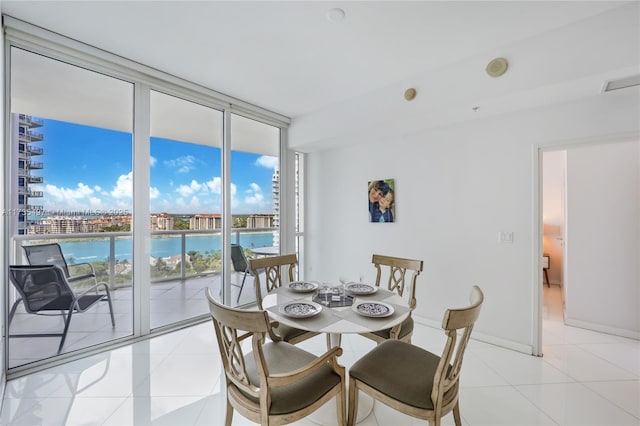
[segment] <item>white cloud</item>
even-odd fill
[[[154,167],[156,165],[157,161],[156,157],[150,156],[150,167]]]
[[[149,193],[150,197],[150,199],[157,199],[160,195],[160,191],[155,187],[150,187]]]
[[[258,205],[262,205],[264,198],[261,188],[257,183],[254,182],[249,185],[249,189],[245,192],[248,194],[244,199],[244,202],[249,205],[253,206]]]
[[[194,169],[195,169],[196,157],[190,155],[186,156],[182,156],[172,160],[168,160],[163,163],[172,168],[176,168],[178,173],[187,173]]]
[[[175,191],[184,197],[186,197],[204,190],[206,191],[207,185],[205,184],[201,184],[194,180],[193,179],[189,185],[180,185]]]
[[[78,183],[75,189],[70,188],[58,187],[54,185],[49,184],[45,185],[45,193],[49,196],[53,197],[57,201],[70,201],[82,199],[92,194],[95,191],[88,186],[82,183]]]
[[[214,177],[214,178],[206,183],[206,184],[213,193],[217,194],[221,194],[222,186],[222,181],[220,177]]]
[[[273,169],[274,171],[279,170],[279,161],[278,157],[266,156],[260,156],[256,161],[256,165],[267,168]]]
[[[111,196],[115,198],[132,198],[132,187],[133,189],[132,181],[133,175],[131,171],[126,175],[121,175],[118,179],[115,187],[111,192]]]

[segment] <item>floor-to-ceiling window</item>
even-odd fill
[[[9,51],[11,67],[11,103],[8,147],[10,151],[9,178],[5,185],[10,201],[9,229],[13,239],[9,261],[12,265],[28,263],[22,246],[58,243],[68,265],[81,264],[76,272],[71,265],[70,275],[95,271],[96,280],[69,281],[74,292],[80,293],[98,282],[106,282],[112,294],[115,328],[111,323],[108,302],[101,302],[91,309],[72,316],[61,353],[70,352],[132,334],[133,328],[131,236],[132,206],[131,182],[132,163],[133,84],[19,48],[13,47]],[[64,328],[65,316],[29,314],[14,287],[9,289],[9,307],[16,306],[9,323],[8,366],[12,368],[57,355],[61,336],[25,337],[38,334],[61,333]],[[60,312],[40,310],[38,314],[56,314]]]
[[[251,250],[266,246],[279,251],[283,212],[280,208],[282,167],[280,157],[287,118],[94,48],[4,17],[9,48],[7,52],[10,110],[4,117],[10,132],[5,149],[7,167],[4,174],[5,210],[17,213],[3,217],[11,238],[4,242],[10,264],[27,264],[22,246],[58,242],[68,264],[86,263],[95,271],[98,281],[106,283],[111,291],[116,326],[112,327],[106,299],[85,313],[75,313],[63,349],[57,353],[58,337],[7,338],[9,377],[46,364],[50,357],[97,351],[115,341],[173,329],[206,317],[208,310],[203,290],[211,288],[213,295],[234,305],[255,302],[254,278],[247,276],[241,299],[237,298],[244,273],[236,271],[230,258],[231,243],[242,245],[247,258],[258,255]],[[39,334],[63,328],[62,317],[43,317],[27,313],[19,302],[8,333]],[[6,312],[19,296],[5,279]],[[82,285],[73,288],[79,292],[88,287]]]
[[[150,324],[152,329],[206,314],[209,310],[205,302],[205,288],[210,287],[220,291],[221,287],[222,179],[221,175],[222,119],[223,115],[221,111],[152,90],[150,101],[151,106],[150,177],[151,187],[149,192],[151,217],[151,255],[149,261],[151,272],[150,307]]]
[[[244,263],[253,257],[279,254],[280,238],[279,222],[280,218],[280,128],[235,114],[231,114],[231,150],[230,154],[232,231],[231,244],[239,245],[238,250],[232,252],[232,265],[230,303],[240,305],[254,303],[256,298],[255,278],[244,270]],[[237,255],[244,256],[244,259],[234,259]]]

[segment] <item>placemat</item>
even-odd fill
[[[332,311],[324,306],[320,313],[311,317],[305,318],[288,318],[279,311],[279,306],[277,305],[265,309],[275,314],[280,318],[283,318],[282,323],[284,324],[286,320],[292,321],[288,325],[295,321],[296,325],[301,327],[303,326],[310,331],[322,329],[335,322],[341,320],[341,318],[334,315]]]
[[[325,307],[332,308],[338,307],[351,306],[355,298],[353,295],[347,294],[340,294],[340,298],[333,298],[334,293],[327,293],[323,294],[319,293],[315,293],[312,299],[313,301],[322,305]]]
[[[409,312],[409,307],[401,306],[395,304],[389,303],[394,309],[394,313],[388,317],[378,318],[367,317],[359,314],[352,309],[347,309],[335,312],[336,315],[356,324],[364,326],[373,330],[388,328],[385,326],[380,327],[380,325],[390,322],[399,316]]]

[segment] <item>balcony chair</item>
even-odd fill
[[[384,270],[388,270],[389,274],[386,288],[390,291],[395,292],[403,298],[406,290],[407,291],[408,303],[411,310],[415,309],[416,305],[416,299],[415,295],[416,287],[416,279],[423,269],[423,261],[373,254],[372,261],[377,270],[375,286],[380,287]],[[400,324],[392,328],[370,333],[364,333],[361,335],[380,343],[388,339],[396,339],[411,343],[411,338],[413,333],[414,323],[412,316],[410,314],[407,319]],[[409,271],[411,278],[406,278]]]
[[[254,276],[251,270],[249,267],[247,259],[245,255],[244,250],[241,245],[235,244],[231,244],[231,258],[233,266],[235,272],[243,273],[242,281],[240,285],[232,283],[233,286],[239,287],[239,290],[236,302],[236,304],[238,303],[244,286],[247,275]]]
[[[288,282],[294,281],[294,273],[297,263],[297,258],[296,254],[285,254],[287,255],[272,256],[254,259],[249,259],[249,266],[255,278],[256,299],[259,309],[262,309],[262,297],[260,277],[260,271],[264,269],[265,282],[265,286],[267,293],[283,285],[282,272],[283,267],[288,269]],[[274,329],[281,339],[290,343],[296,344],[315,336],[320,333],[303,330],[281,324]]]
[[[346,418],[346,395],[345,368],[337,363],[337,357],[343,353],[339,346],[319,356],[314,355],[280,339],[273,332],[267,312],[263,310],[243,310],[219,304],[212,297],[211,290],[207,288],[207,296],[226,378],[227,400],[225,425],[231,425],[234,409],[249,420],[264,425],[288,424],[307,416],[336,396],[338,424],[344,425]],[[268,334],[272,342],[265,342]]]
[[[358,391],[362,391],[389,406],[408,415],[428,421],[430,426],[439,426],[442,417],[452,411],[456,425],[461,426],[459,403],[459,382],[463,356],[475,322],[479,315],[484,297],[479,287],[475,286],[471,289],[470,306],[459,309],[449,309],[445,312],[442,325],[446,335],[446,342],[440,356],[403,341],[391,339],[382,342],[356,362],[349,370],[349,410],[348,425],[353,425],[357,411]]]
[[[67,280],[71,285],[82,281],[89,280],[93,281],[92,285],[98,284],[94,268],[91,263],[80,263],[68,265],[60,247],[59,243],[51,243],[47,244],[23,246],[24,251],[29,265],[43,265],[52,264],[60,267],[63,271]],[[75,271],[82,270],[82,273],[71,274],[70,269]]]
[[[35,265],[21,266],[9,266],[9,277],[11,282],[15,287],[20,295],[12,306],[9,315],[9,327],[14,316],[19,303],[23,302],[26,312],[30,314],[49,315],[61,315],[66,316],[63,333],[12,334],[8,337],[41,337],[60,336],[61,338],[58,349],[59,354],[65,342],[71,319],[74,312],[82,313],[88,310],[102,300],[108,301],[112,327],[116,327],[114,317],[109,289],[107,283],[99,283],[78,294],[73,292],[62,269],[55,265]],[[104,293],[97,292],[102,288]]]

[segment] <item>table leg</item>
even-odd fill
[[[335,425],[337,421],[337,410],[335,397],[313,413],[311,413],[308,417],[312,422],[321,425]],[[364,421],[371,413],[373,411],[374,399],[368,395],[367,395],[359,391],[358,409],[356,417],[356,423]],[[337,333],[327,333],[327,344],[329,348],[341,345],[341,334]],[[345,396],[346,401],[348,404],[348,381],[347,383],[347,393]],[[347,372],[347,382],[348,380],[348,367],[345,365]]]

